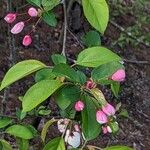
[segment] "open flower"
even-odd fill
[[[107,134],[108,132],[107,127],[102,127],[102,130],[103,134]]]
[[[38,15],[38,11],[33,7],[32,7],[28,9],[28,14],[32,17],[37,17]]]
[[[106,115],[102,110],[98,110],[96,113],[96,118],[97,122],[101,123],[99,124],[104,124],[108,122],[108,119]]]
[[[24,46],[28,46],[32,43],[32,39],[30,35],[25,35],[27,36],[24,36],[22,43]]]
[[[10,13],[6,15],[4,19],[7,23],[11,23],[15,21],[16,19],[16,13]]]
[[[109,116],[111,116],[115,114],[115,108],[111,105],[108,103],[106,105],[102,106],[102,108],[103,112]]]
[[[81,101],[77,101],[75,104],[75,110],[78,111],[82,111],[84,108],[84,103]]]
[[[125,80],[125,70],[124,69],[120,69],[118,70],[113,74],[111,78],[112,80],[120,82]]]
[[[57,124],[58,130],[62,133],[64,133],[66,128],[67,123],[68,125],[69,120],[67,119],[61,119],[59,120],[58,120]]]
[[[66,133],[65,138],[65,142],[69,144],[72,148],[76,148],[80,146],[81,140],[81,134],[78,132],[71,132],[70,134],[70,130],[67,130]]]
[[[19,22],[16,24],[14,26],[11,30],[12,35],[13,34],[17,34],[21,32],[23,30],[24,26],[24,22],[20,21],[22,22]]]

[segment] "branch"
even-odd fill
[[[69,33],[70,33],[80,46],[83,50],[84,49],[84,45],[80,42],[78,38],[71,30],[67,29]]]
[[[139,64],[143,64],[150,65],[150,62],[148,61],[142,61],[134,60],[130,60],[124,59],[124,61],[128,63]]]
[[[63,4],[64,18],[64,33],[63,42],[62,55],[66,56],[65,50],[66,48],[66,42],[67,28],[67,15],[66,6],[66,2],[67,1],[63,0]]]
[[[69,16],[69,13],[71,9],[73,4],[75,1],[76,0],[69,0],[68,6],[67,9],[67,16]]]

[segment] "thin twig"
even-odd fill
[[[87,145],[87,148],[92,148],[100,150],[104,150],[102,148],[95,146],[91,145]]]
[[[73,4],[75,1],[76,0],[69,0],[67,10],[67,17],[71,9]]]
[[[75,60],[71,58],[67,57],[68,60],[74,64],[76,63],[76,60]]]
[[[67,14],[67,22],[68,24],[69,13],[74,1],[75,0],[69,0],[68,5],[66,9],[66,14],[67,12],[66,16]],[[59,40],[60,44],[63,38],[64,27],[63,29],[62,27],[62,32],[60,32]],[[62,3],[63,5],[63,0]]]
[[[148,61],[142,61],[134,60],[130,60],[124,59],[124,61],[128,63],[139,64],[143,64],[150,65],[150,62]]]
[[[0,117],[7,117],[13,119],[17,119],[17,117],[8,115],[4,115],[0,114]]]
[[[83,148],[85,148],[87,141],[88,140],[85,140],[82,147],[81,146],[81,150],[83,150]]]
[[[28,3],[26,4],[21,6],[17,8],[17,11],[29,5]]]
[[[143,41],[134,36],[133,36],[131,32],[127,32],[126,29],[119,25],[115,22],[111,20],[110,23],[121,31],[125,33],[130,37],[135,40],[139,43],[140,43],[147,47],[150,47],[150,45],[147,43],[146,43]]]
[[[82,49],[84,49],[84,45],[80,42],[77,36],[69,29],[67,29],[68,31],[78,43]]]
[[[65,49],[66,51],[66,42],[67,28],[67,17],[66,6],[66,2],[67,1],[63,0],[63,4],[64,18],[64,33],[63,42],[62,55],[66,56]]]

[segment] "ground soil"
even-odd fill
[[[122,90],[120,93],[119,100],[122,104],[122,108],[127,109],[129,114],[129,118],[125,118],[119,117],[118,121],[121,129],[118,134],[114,136],[110,135],[106,135],[100,136],[97,139],[90,142],[92,144],[102,147],[119,144],[127,145],[133,147],[137,150],[150,150],[150,92],[150,64],[144,64],[125,62],[126,70],[126,81],[122,85]],[[34,42],[27,49],[21,45],[21,40],[24,34],[30,30],[30,26],[23,32],[19,35],[15,36],[15,42],[17,53],[17,63],[21,60],[30,59],[37,59],[49,65],[51,64],[49,57],[52,54],[61,52],[62,47],[60,38],[63,18],[62,8],[59,7],[54,10],[57,12],[58,20],[58,24],[56,28],[52,28],[48,27],[45,23],[39,23],[38,27],[35,33],[33,33],[33,38]],[[9,93],[6,106],[6,113],[13,115],[17,107],[22,106],[17,97],[24,94],[29,87],[33,84],[33,75],[15,84],[9,89]],[[10,50],[8,44],[8,27],[6,23],[1,19],[0,22],[0,81],[4,76],[4,75],[9,68],[10,61],[9,58]],[[91,28],[84,17],[79,5],[74,5],[70,11],[69,24],[69,28],[80,41],[82,35]],[[123,49],[118,46],[113,47],[113,51],[120,55],[123,58],[129,60],[133,60],[140,61],[138,60],[149,61],[150,59],[150,48],[140,44],[135,48],[128,44]],[[72,58],[76,58],[76,56],[82,49],[80,45],[76,39],[68,32],[67,36],[66,47],[67,56]],[[102,45],[112,49],[111,42],[118,39],[120,32],[121,31],[112,25],[110,23],[105,34],[102,38]],[[135,20],[130,18],[129,16],[119,16],[121,17],[116,19],[117,23],[121,25],[130,25],[131,19],[135,24]],[[116,99],[112,95],[108,88],[102,88],[107,98],[111,101],[115,101],[117,104]],[[55,137],[58,133],[54,125],[54,129],[49,133],[49,137]],[[1,18],[5,15],[6,9],[5,5],[3,5],[3,9],[0,9],[0,18]],[[30,119],[26,121],[38,124],[38,119]],[[53,110],[57,113],[57,108],[52,102],[50,105]],[[8,139],[13,141],[13,139],[6,136]],[[0,98],[0,107],[1,105],[2,98]],[[33,143],[38,143],[36,139]],[[4,92],[1,92],[0,95],[2,96]],[[131,16],[132,18],[135,16]]]

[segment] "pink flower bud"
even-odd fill
[[[75,105],[75,110],[78,111],[82,111],[84,108],[84,103],[81,101],[77,101]]]
[[[32,7],[28,9],[28,14],[32,17],[37,17],[38,15],[38,11],[33,7]]]
[[[106,126],[108,127],[102,127],[102,130],[103,134],[112,133],[112,128],[111,130],[110,126]]]
[[[102,106],[102,108],[103,112],[109,116],[111,116],[115,114],[115,108],[111,105],[108,103],[106,105]]]
[[[6,15],[4,19],[7,23],[11,23],[15,21],[16,19],[16,13],[10,13]]]
[[[90,81],[87,81],[86,86],[87,89],[91,89],[95,87],[96,85],[92,80],[88,80]]]
[[[108,121],[107,117],[105,113],[102,111],[100,110],[96,112],[96,118],[97,122],[99,122],[101,124],[107,123]]]
[[[108,132],[107,127],[102,127],[102,130],[103,134],[107,134]]]
[[[32,39],[30,35],[25,35],[27,36],[24,36],[22,43],[24,46],[28,46],[32,43]]]
[[[24,26],[24,22],[18,22],[11,30],[12,35],[13,34],[17,34],[21,32],[23,30]]]
[[[117,71],[112,75],[111,79],[115,81],[119,81],[118,82],[124,81],[125,77],[125,70],[123,69],[121,69]]]

